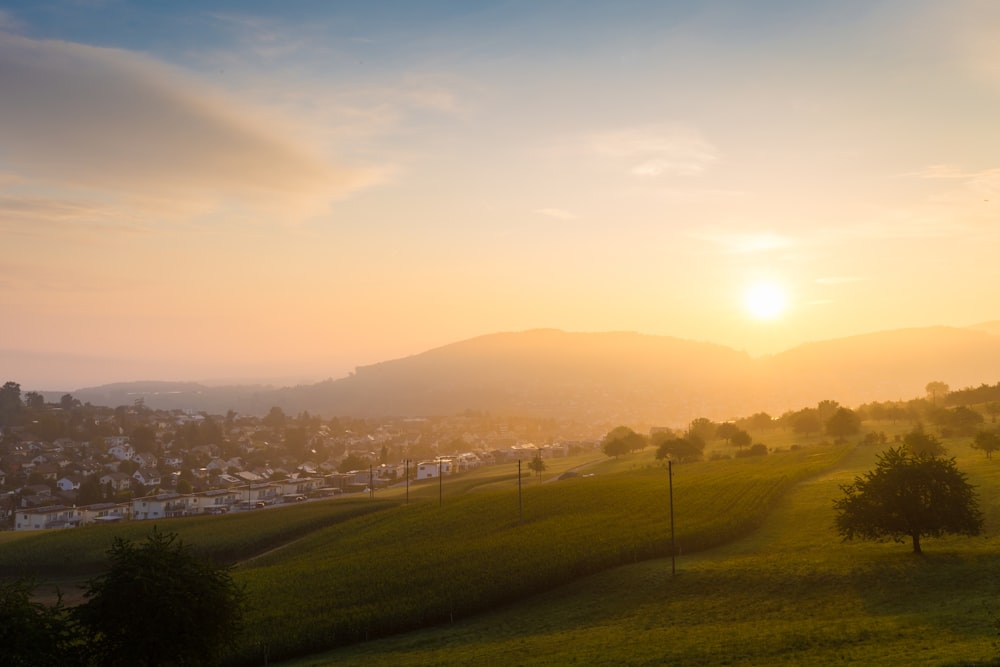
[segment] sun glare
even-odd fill
[[[761,282],[751,285],[744,294],[744,305],[748,313],[756,319],[774,319],[783,313],[787,304],[787,297],[784,289],[777,284]]]

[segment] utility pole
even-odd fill
[[[439,489],[439,507],[443,505],[443,485],[442,464],[442,460],[438,457],[438,467]]]
[[[518,497],[519,519],[519,523],[523,523],[523,511],[522,496],[521,473],[521,461],[519,458],[518,463]]]
[[[676,574],[676,554],[675,541],[674,518],[673,488],[672,485],[672,462],[668,457],[668,471],[669,489],[670,511],[671,546],[671,570],[672,576]]]
[[[409,502],[409,459],[405,459],[405,477],[406,499],[407,506]]]
[[[373,474],[372,467],[370,464],[369,469],[369,486],[370,498],[374,499],[374,491]]]

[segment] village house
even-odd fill
[[[118,472],[110,472],[100,476],[99,481],[102,487],[110,486],[113,491],[119,492],[131,489],[133,479],[129,474]]]
[[[132,476],[134,480],[148,489],[150,487],[159,487],[161,484],[161,474],[156,470],[146,468],[135,471]]]
[[[119,461],[128,461],[133,459],[136,453],[133,447],[127,443],[117,444],[110,447],[107,452],[109,456],[111,456]]]
[[[449,475],[453,473],[453,461],[451,458],[441,457],[432,461],[422,461],[418,463],[416,480],[436,478],[440,475],[441,476]]]
[[[323,478],[306,477],[306,478],[289,479],[275,483],[280,489],[280,494],[287,500],[309,495],[319,488],[323,486]]]
[[[80,507],[79,509],[81,517],[80,525],[94,524],[115,523],[128,519],[131,508],[131,504],[109,503],[101,503]]]
[[[40,530],[75,527],[80,524],[81,518],[80,512],[75,508],[58,505],[51,505],[43,507],[25,508],[17,510],[15,514],[15,531]]]
[[[193,495],[191,498],[190,508],[192,513],[213,514],[218,514],[225,513],[231,507],[240,502],[241,495],[238,491],[231,489],[216,489]]]
[[[149,452],[138,452],[131,459],[138,464],[140,468],[145,468],[149,469],[156,468],[158,464],[158,460],[156,456]]]
[[[70,475],[62,477],[55,482],[60,491],[66,492],[79,490],[83,477],[79,475]]]
[[[134,520],[143,520],[178,517],[190,513],[191,497],[175,493],[165,493],[132,499],[131,515]]]

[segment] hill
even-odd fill
[[[920,395],[928,381],[939,380],[957,388],[1000,380],[1000,337],[994,322],[967,328],[933,327],[894,330],[806,344],[775,355],[757,358],[721,345],[627,332],[583,333],[543,330],[485,335],[399,359],[361,367],[345,378],[292,387],[211,387],[190,383],[128,383],[74,391],[76,399],[104,405],[129,404],[141,396],[149,407],[263,414],[274,405],[293,415],[305,410],[323,416],[348,415],[357,417],[447,415],[469,410],[571,419],[597,423],[680,424],[696,416],[725,419],[762,410],[776,414],[834,397],[845,405]]]

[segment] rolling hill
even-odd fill
[[[905,399],[921,395],[928,381],[939,380],[957,388],[1000,381],[1000,324],[993,322],[966,328],[934,327],[903,329],[809,343],[775,355],[756,358],[724,346],[675,338],[626,332],[578,333],[547,329],[485,335],[398,359],[358,368],[348,377],[292,387],[212,387],[191,383],[129,383],[78,390],[72,394],[81,400],[104,405],[129,404],[141,396],[149,407],[262,414],[275,405],[294,415],[304,410],[323,416],[348,415],[357,417],[447,415],[469,410],[604,422],[667,424],[683,423],[698,415],[722,420],[763,410],[776,414],[830,398],[851,406],[867,401]]]

